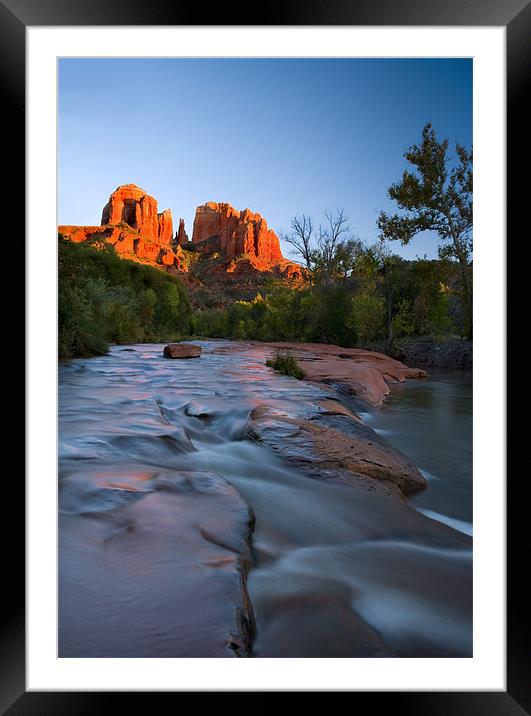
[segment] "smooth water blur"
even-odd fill
[[[408,456],[429,481],[429,488],[411,498],[411,505],[437,519],[444,519],[457,528],[472,534],[472,374],[468,372],[429,368],[427,378],[420,380],[411,380],[401,384],[393,384],[390,395],[381,407],[363,413],[364,422],[386,438],[392,445]]]
[[[255,563],[247,582],[257,621],[256,656],[470,656],[472,651],[472,554],[470,538],[430,519],[400,501],[324,480],[313,479],[289,462],[289,441],[280,441],[275,450],[245,438],[250,410],[262,403],[300,419],[316,415],[318,401],[331,395],[327,389],[279,375],[265,367],[266,347],[202,340],[203,354],[199,359],[169,360],[162,357],[162,344],[115,347],[105,357],[68,361],[59,367],[61,512],[69,514],[112,509],[112,500],[134,499],[134,495],[93,489],[80,492],[68,488],[90,473],[92,481],[111,474],[118,488],[133,474],[144,481],[187,474],[187,479],[213,472],[234,485],[256,514],[256,526],[253,541]],[[124,620],[136,601],[143,601],[143,619],[157,623],[152,639],[168,640],[162,624],[173,619],[171,605],[150,615],[145,590],[128,577],[126,587],[115,596],[123,601]],[[173,560],[164,558],[151,565],[150,590],[164,589]],[[445,451],[444,416],[452,400],[436,410],[438,423],[431,444],[434,450]],[[86,564],[72,555],[66,567],[82,579]],[[414,413],[421,415],[425,403],[424,421],[429,424],[433,407],[419,397]],[[399,414],[403,391],[395,397],[394,389],[389,403]],[[106,614],[98,612],[98,628],[105,627]],[[108,618],[110,640],[117,615]],[[72,609],[84,611],[82,604],[68,606],[71,619]],[[435,498],[432,509],[443,511]],[[127,560],[134,570],[134,555]]]

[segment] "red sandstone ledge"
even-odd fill
[[[355,395],[371,405],[379,406],[390,392],[389,383],[403,382],[409,378],[426,378],[426,370],[412,368],[384,354],[356,348],[345,348],[329,344],[249,341],[250,344],[288,352],[294,355],[305,374],[305,379],[316,383],[339,384],[347,387]],[[226,348],[229,350],[238,350],[238,343]]]
[[[390,392],[389,383],[403,382],[408,378],[426,378],[426,371],[416,368],[412,368],[384,354],[355,348],[344,348],[332,345],[305,343],[306,344],[288,343],[267,343],[273,348],[290,350],[299,361],[307,379],[315,382],[340,383],[348,386],[356,396],[373,405],[380,405]]]

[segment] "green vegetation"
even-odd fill
[[[453,261],[420,259],[407,261],[397,256],[388,255],[382,245],[357,248],[358,257],[348,275],[324,282],[314,274],[313,284],[295,288],[281,281],[272,280],[265,283],[261,291],[251,301],[237,301],[225,309],[203,309],[195,311],[191,324],[194,335],[240,340],[295,341],[328,343],[349,347],[391,347],[394,342],[409,336],[437,336],[442,337],[463,335],[463,316],[458,287],[458,269]]]
[[[69,242],[60,237],[58,262],[59,274],[58,317],[59,341],[58,349],[60,358],[79,356],[101,355],[107,351],[110,343],[124,343],[172,340],[189,333],[191,312],[187,294],[179,279],[160,270],[119,258],[112,247],[102,242],[99,247]]]
[[[266,360],[266,365],[270,367],[284,375],[300,379],[304,378],[304,373],[294,356],[288,353],[287,353],[278,350],[273,359]]]
[[[472,292],[470,270],[470,259],[472,248],[472,230],[473,210],[472,191],[473,185],[472,152],[456,142],[455,157],[450,157],[448,153],[449,140],[438,141],[433,127],[428,122],[423,129],[421,146],[413,145],[404,155],[415,171],[404,171],[401,181],[392,185],[388,191],[389,197],[394,200],[401,211],[391,216],[382,211],[377,222],[382,238],[408,244],[413,237],[425,231],[433,231],[437,233],[441,242],[439,253],[440,259],[452,259],[457,262],[460,272],[460,299],[462,304],[465,335],[470,338],[472,331]]]
[[[344,346],[377,347],[391,352],[395,343],[412,336],[453,337],[472,337],[471,293],[472,285],[472,153],[457,144],[455,157],[448,157],[448,140],[438,141],[430,124],[423,128],[421,145],[411,147],[404,155],[416,172],[404,171],[401,183],[392,185],[388,193],[402,211],[390,217],[382,211],[378,219],[379,239],[374,245],[365,245],[352,231],[344,210],[326,211],[318,227],[308,215],[293,218],[290,231],[281,234],[306,269],[307,281],[305,286],[294,287],[282,282],[268,281],[252,300],[241,300],[224,309],[206,308],[196,311],[192,321],[192,330],[198,335],[242,339],[302,341],[332,343]],[[438,260],[419,258],[410,262],[391,252],[389,243],[397,240],[406,245],[416,234],[427,230],[437,233],[441,241]]]

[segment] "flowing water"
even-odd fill
[[[123,639],[133,655],[184,656],[197,635],[186,634],[186,608],[193,609],[193,596],[187,584],[174,584],[181,562],[176,563],[172,519],[186,526],[186,514],[168,515],[166,502],[154,499],[149,512],[149,536],[105,556],[106,564],[96,570],[82,547],[68,550],[70,521],[80,515],[119,512],[120,506],[143,498],[142,485],[158,478],[174,484],[185,476],[193,482],[214,474],[228,481],[251,507],[256,517],[253,548],[254,563],[248,577],[248,589],[258,625],[253,650],[255,657],[472,656],[472,550],[470,537],[420,513],[405,503],[348,486],[312,478],[293,463],[280,435],[275,450],[246,438],[250,410],[263,404],[302,419],[316,414],[318,400],[331,394],[324,388],[281,376],[264,366],[267,349],[242,343],[237,351],[220,341],[204,341],[201,359],[164,360],[161,345],[114,346],[106,357],[67,361],[59,367],[60,433],[59,448],[60,488],[60,546],[65,554],[60,563],[60,647],[79,656],[91,655],[89,643],[72,643],[76,633],[98,633],[98,655],[116,655],[116,639]],[[465,418],[465,402],[458,400],[451,377],[429,386],[427,398],[420,387],[394,390],[385,408],[365,414],[373,428],[391,433],[388,439],[434,477],[424,496],[413,498],[412,505],[468,523],[462,491],[470,490],[469,433],[451,424]],[[221,560],[192,564],[195,590],[206,590],[207,571]],[[98,587],[101,569],[114,577],[112,594]],[[218,511],[234,509],[234,496],[223,495]],[[209,519],[220,519],[211,494],[208,498]],[[67,588],[72,584],[82,585],[73,604]],[[112,474],[114,490],[97,489]],[[182,595],[178,618],[172,593]],[[217,610],[215,589],[211,599],[212,611]],[[84,632],[71,627],[83,622]],[[195,560],[192,546],[187,564]]]
[[[369,411],[352,400],[343,401],[360,412],[366,423],[410,458],[428,480],[429,488],[411,498],[411,504],[428,515],[445,522],[472,536],[472,374],[468,372],[436,368],[428,368],[428,378],[393,385],[390,395],[381,407]]]

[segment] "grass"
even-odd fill
[[[285,353],[278,351],[273,358],[266,361],[266,365],[270,367],[284,375],[300,379],[304,378],[304,373],[294,356],[288,353]]]

